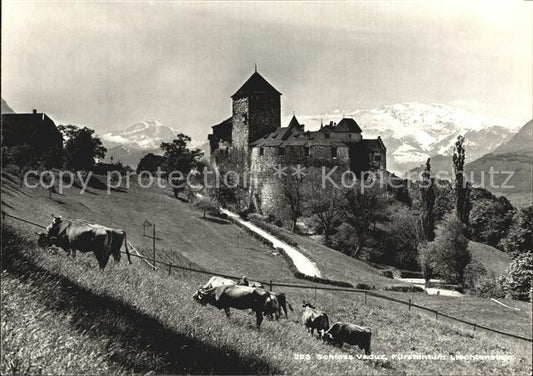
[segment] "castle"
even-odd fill
[[[273,174],[273,169],[277,166],[292,167],[299,166],[339,166],[352,171],[358,175],[367,170],[386,170],[386,148],[380,137],[376,139],[364,139],[361,129],[354,119],[348,118],[341,119],[338,124],[332,122],[316,131],[305,131],[305,124],[300,124],[294,115],[287,127],[281,127],[281,94],[256,71],[232,96],[233,112],[231,117],[212,127],[212,133],[208,136],[212,156],[216,149],[243,149],[249,154],[250,171],[257,177],[253,194],[254,201],[260,211],[267,212],[274,208],[279,199],[280,179]]]

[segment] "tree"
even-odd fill
[[[533,206],[529,206],[519,210],[514,214],[512,224],[509,230],[507,237],[502,240],[502,247],[513,259],[524,253],[531,252],[533,251]]]
[[[416,212],[409,211],[405,206],[400,206],[395,212],[391,214],[391,219],[390,230],[385,242],[387,250],[386,255],[387,259],[383,261],[389,263],[393,263],[400,267],[410,269],[416,269],[418,265],[417,259],[418,245],[426,237],[420,232],[418,221],[420,215]]]
[[[219,203],[215,200],[210,198],[201,198],[195,202],[195,206],[202,210],[203,212],[203,217],[206,218],[206,213],[208,212],[213,213],[217,213],[220,211],[220,207]]]
[[[513,298],[521,300],[531,300],[533,291],[532,279],[533,273],[533,252],[528,251],[517,255],[511,263],[507,270],[509,277],[500,277],[500,281],[504,288],[510,291]]]
[[[250,187],[248,155],[247,151],[243,148],[234,148],[227,150],[219,150],[215,155],[216,173],[219,175],[216,184],[217,187],[215,192],[219,202],[222,204],[231,203],[235,204],[238,212],[248,209],[250,205]]]
[[[435,242],[431,241],[432,242],[423,242],[419,243],[418,248],[417,260],[420,267],[423,273],[426,288],[429,287],[429,280],[433,277],[433,273],[435,262],[436,247]]]
[[[434,214],[435,199],[434,184],[434,180],[431,176],[431,171],[430,158],[427,158],[426,167],[422,173],[420,185],[421,205],[422,208],[421,213],[421,220],[425,241],[432,241],[434,238],[434,225],[435,221]]]
[[[471,237],[473,240],[485,243],[495,247],[501,247],[501,240],[505,238],[512,224],[513,208],[509,201],[504,197],[497,198],[489,192],[482,189],[473,189],[471,195],[472,207],[469,214],[469,228]]]
[[[101,140],[96,135],[94,130],[86,127],[81,128],[73,125],[60,125],[58,128],[62,131],[65,136],[66,140],[64,148],[65,162],[67,168],[75,170],[91,170],[96,162],[103,159],[107,150],[102,144]]]
[[[164,142],[159,146],[163,150],[166,163],[164,166],[167,172],[176,171],[180,171],[185,176],[194,168],[204,153],[199,149],[189,150],[188,145],[192,139],[183,133],[179,133],[175,139],[168,143]]]
[[[304,197],[305,177],[302,175],[287,174],[280,179],[282,200],[287,205],[286,208],[289,213],[290,225],[290,229],[292,232],[296,232],[296,224],[299,217],[301,216],[304,202]]]
[[[454,189],[455,209],[455,214],[458,219],[465,224],[468,224],[468,220],[470,208],[470,202],[469,198],[470,192],[469,183],[466,181],[464,171],[465,155],[464,142],[465,138],[459,135],[455,144],[452,159],[453,163],[455,190]]]
[[[163,169],[166,163],[166,158],[160,155],[156,155],[152,153],[148,153],[141,159],[138,165],[136,171],[138,175],[142,171],[149,171],[153,175],[157,174],[158,169]]]
[[[333,188],[330,189],[322,185],[322,179],[320,173],[315,170],[308,175],[306,184],[304,188],[304,195],[305,207],[309,213],[316,217],[323,232],[325,243],[329,245],[330,237],[334,232],[336,228],[340,225],[342,217],[342,208],[344,204],[345,192],[340,188]]]
[[[472,259],[471,253],[468,248],[468,240],[466,237],[466,226],[455,216],[451,216],[444,222],[442,227],[436,236],[434,243],[434,252],[432,265],[437,273],[450,281],[458,284],[460,289],[464,288],[465,274],[465,269]]]

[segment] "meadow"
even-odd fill
[[[1,373],[117,374],[154,372],[160,374],[299,374],[303,375],[372,374],[531,374],[531,344],[435,319],[429,315],[386,301],[370,298],[365,302],[362,294],[282,288],[294,309],[288,318],[277,322],[265,320],[260,331],[255,330],[254,318],[246,312],[233,310],[231,319],[213,307],[203,307],[192,300],[192,293],[209,277],[190,272],[154,271],[135,257],[132,265],[110,263],[104,272],[99,271],[93,255],[79,255],[75,259],[45,251],[35,245],[34,227],[6,219],[2,228],[2,348]],[[62,196],[48,197],[47,192],[22,188],[3,179],[3,200],[10,212],[40,223],[47,222],[51,213],[84,218],[125,228],[131,242],[149,254],[151,240],[142,236],[142,220],[156,218],[159,255],[169,261],[235,275],[302,283],[294,279],[283,260],[261,243],[231,224],[201,219],[201,212],[171,197],[169,192],[145,191],[133,187],[126,193],[108,196],[95,190],[92,194],[78,195],[71,191]],[[363,355],[359,349],[346,346],[339,350],[310,337],[300,322],[301,303],[304,299],[327,311],[331,321],[343,320],[372,327],[372,352],[377,359],[347,359],[349,355]],[[369,282],[379,288],[390,281],[359,261],[343,262],[345,255],[323,248],[316,254],[302,241],[302,245],[331,279],[342,275],[355,282]],[[482,317],[497,326],[509,311],[494,306],[494,319],[488,319],[491,305],[486,301],[482,316],[474,309],[480,300],[467,298],[453,301],[420,294],[388,293],[404,300],[411,296],[423,305],[432,303],[451,309],[462,304],[472,320]],[[526,320],[531,318],[531,305],[526,303],[512,320],[521,331],[527,330]],[[450,360],[449,356],[458,355],[509,355],[512,360]],[[392,359],[394,354],[445,355],[447,360],[422,360]],[[337,360],[318,360],[317,355],[338,356]]]

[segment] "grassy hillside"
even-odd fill
[[[1,302],[33,325],[15,326],[13,315],[2,317],[2,345],[4,350],[1,365],[2,374],[8,373],[13,364],[20,365],[15,369],[33,373],[108,373],[152,372],[163,373],[303,374],[307,375],[410,374],[527,374],[531,368],[530,347],[524,343],[492,336],[438,322],[427,316],[394,307],[387,303],[372,299],[365,305],[362,297],[340,293],[317,292],[316,300],[311,292],[289,289],[287,293],[296,310],[288,320],[265,321],[260,333],[255,329],[253,316],[245,312],[234,311],[230,319],[214,308],[200,306],[190,298],[198,283],[206,278],[192,275],[173,274],[172,278],[161,272],[153,272],[137,261],[132,267],[125,263],[112,265],[101,273],[91,255],[79,255],[76,260],[61,254],[45,253],[25,238],[26,231],[4,226],[2,235],[5,240],[3,250],[4,272],[1,289],[7,293]],[[315,358],[316,354],[340,355],[361,354],[358,350],[346,347],[339,349],[325,345],[309,336],[298,320],[301,313],[297,303],[303,299],[313,299],[318,307],[326,308],[332,320],[346,320],[370,326],[373,331],[373,354],[389,357],[385,359],[320,361]],[[498,361],[415,361],[392,359],[392,354],[513,354],[513,360],[504,364]],[[41,349],[38,356],[28,359],[30,346]],[[310,355],[311,360],[295,359],[297,354]],[[34,311],[42,316],[33,319]]]
[[[473,259],[478,261],[483,264],[487,271],[494,273],[495,276],[504,275],[506,274],[506,270],[510,263],[511,259],[508,254],[495,248],[488,245],[476,242],[470,241],[468,247],[472,254]]]
[[[357,294],[284,288],[295,310],[288,321],[265,322],[261,334],[254,330],[254,318],[245,312],[235,312],[229,320],[213,307],[201,307],[190,298],[197,286],[207,280],[207,276],[186,272],[152,271],[136,258],[132,267],[126,263],[109,265],[104,272],[98,271],[96,260],[90,255],[80,255],[74,260],[62,254],[45,253],[32,242],[34,227],[5,219],[17,229],[7,228],[13,242],[3,250],[4,274],[2,280],[2,308],[9,307],[11,314],[2,316],[2,346],[12,351],[2,358],[2,374],[14,369],[37,373],[40,366],[46,373],[128,373],[132,372],[183,373],[392,374],[479,374],[508,372],[522,374],[531,367],[530,344],[481,332],[446,322],[437,322],[428,314],[375,298],[369,298],[365,306],[363,294]],[[102,190],[90,189],[90,193],[79,195],[73,187],[63,195],[49,198],[47,190],[20,188],[12,175],[4,174],[2,178],[2,205],[6,212],[41,223],[48,223],[52,213],[70,217],[80,217],[126,229],[130,241],[150,255],[151,239],[142,236],[142,220],[147,219],[156,223],[158,258],[235,275],[246,275],[252,278],[303,283],[292,277],[284,260],[236,226],[217,219],[202,219],[202,213],[172,197],[170,192],[154,188],[145,190],[134,184],[129,190],[108,195]],[[299,320],[302,299],[314,301],[317,306],[327,310],[332,321],[343,320],[370,326],[373,331],[373,353],[388,356],[387,360],[321,361],[314,358],[316,354],[361,354],[355,349],[334,349],[308,337]],[[388,294],[404,300],[410,298],[422,305],[434,304],[437,309],[474,321],[530,337],[531,304],[524,304],[511,320],[508,311],[479,298],[440,299],[422,294]],[[294,237],[300,246],[328,277],[383,287],[392,281],[378,275],[374,268],[302,237]],[[504,367],[498,361],[414,361],[390,359],[391,354],[512,354],[516,359]],[[42,347],[42,357],[34,359],[26,356]],[[312,361],[295,359],[295,354],[310,354]],[[58,348],[56,365],[49,360],[54,347]],[[74,346],[80,359],[71,361]],[[26,239],[21,242],[10,234],[14,232]]]

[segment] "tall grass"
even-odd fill
[[[152,371],[159,374],[205,373],[228,374],[300,374],[304,375],[411,374],[528,374],[531,366],[530,347],[521,342],[503,340],[437,322],[429,318],[383,302],[371,301],[365,306],[360,296],[344,293],[317,292],[316,298],[312,292],[286,288],[289,301],[295,309],[288,320],[265,321],[260,332],[255,329],[254,317],[246,312],[234,311],[229,319],[218,309],[197,305],[191,297],[199,282],[207,277],[190,274],[173,274],[170,279],[165,271],[153,272],[137,260],[132,267],[126,263],[109,265],[104,272],[100,272],[92,255],[79,255],[75,260],[60,254],[45,253],[13,228],[4,226],[2,232],[4,240],[3,257],[4,270],[10,284],[5,287],[7,305],[14,313],[2,322],[20,335],[2,338],[3,346],[10,346],[12,354],[29,352],[48,347],[47,338],[63,331],[71,336],[72,346],[58,346],[56,351],[44,350],[41,364],[19,362],[17,371],[33,373],[143,373]],[[312,300],[319,307],[327,310],[332,321],[343,320],[369,326],[373,329],[373,354],[390,357],[382,360],[316,360],[316,354],[349,355],[361,354],[357,349],[347,347],[339,349],[328,346],[309,336],[299,321],[301,310],[298,303],[303,299]],[[28,307],[12,287],[16,284],[30,286],[31,299],[51,321],[58,321],[60,325],[34,338],[30,327],[17,327],[14,315],[22,315]],[[512,354],[516,358],[505,364],[493,361],[413,361],[390,359],[393,353],[452,354]],[[15,356],[3,357],[1,364],[2,373],[12,372]],[[33,344],[28,340],[18,341],[13,338],[33,338]],[[79,356],[82,360],[72,362],[72,355]],[[54,359],[55,367],[46,359]]]

